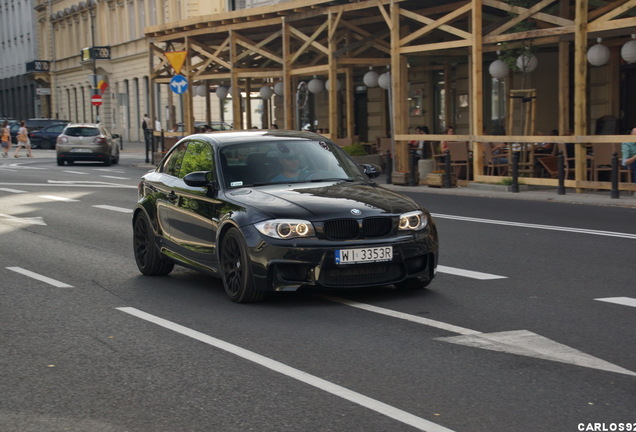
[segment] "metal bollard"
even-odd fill
[[[620,198],[620,193],[618,187],[619,168],[618,165],[618,156],[616,152],[614,152],[612,157],[611,164],[611,195],[610,193],[611,198],[616,199]]]
[[[520,192],[519,191],[519,185],[518,181],[519,173],[519,153],[520,152],[517,151],[513,152],[512,165],[512,177],[511,192],[516,193]]]
[[[447,150],[445,153],[444,159],[445,163],[445,172],[444,179],[443,183],[445,188],[449,188],[452,187],[451,176],[451,160],[449,151]]]
[[[386,153],[386,184],[392,184],[392,159],[391,155],[390,150],[387,150]]]
[[[417,162],[416,151],[412,149],[410,150],[409,151],[409,186],[416,186],[417,184]]]
[[[558,195],[566,195],[566,190],[564,184],[565,177],[564,160],[564,156],[562,151],[559,151],[557,157],[557,162],[558,184]]]

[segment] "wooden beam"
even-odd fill
[[[481,0],[472,0],[471,28],[473,41],[470,61],[471,71],[470,87],[471,99],[470,103],[471,123],[471,133],[475,135],[482,134],[484,130],[483,107],[483,63],[482,40],[482,4]],[[482,150],[477,142],[473,142],[473,173],[481,173],[483,170],[483,154]]]
[[[407,10],[401,10],[402,15],[413,20],[426,24],[424,28],[411,33],[399,42],[402,46],[433,31],[438,28],[446,32],[464,39],[469,39],[472,35],[469,33],[446,24],[455,20],[467,13],[470,12],[471,4],[469,3],[436,20],[423,16]]]
[[[587,46],[588,0],[576,0],[575,13],[575,24],[574,65],[574,135],[585,135],[587,132],[587,60],[586,56],[587,50]],[[586,168],[586,153],[585,146],[577,145],[575,148],[575,180],[580,181],[585,180]]]

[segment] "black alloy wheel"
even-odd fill
[[[160,252],[154,242],[153,232],[144,213],[140,213],[135,220],[133,228],[133,243],[135,260],[141,273],[148,276],[163,275],[167,275],[172,271],[174,264],[171,260],[162,257]]]
[[[223,283],[226,293],[231,300],[238,303],[256,302],[262,300],[266,294],[255,289],[250,265],[248,261],[246,247],[241,233],[235,228],[230,228],[223,239],[221,247],[221,264],[223,275]]]

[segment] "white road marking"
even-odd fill
[[[50,195],[43,195],[37,197],[51,200],[65,202],[79,202],[79,200],[63,197]]]
[[[48,183],[16,183],[0,182],[0,185],[17,186],[50,187],[58,187],[62,185],[66,188],[70,187],[87,188],[122,188],[137,189],[137,185],[125,185],[114,183],[100,182],[78,181],[58,181],[48,180]]]
[[[19,267],[6,267],[7,269],[26,276],[51,285],[60,288],[72,288],[73,286],[39,274],[30,271]]]
[[[610,298],[598,298],[594,300],[622,305],[634,307],[636,307],[636,298],[622,297],[614,297]]]
[[[437,340],[479,348],[571,364],[584,367],[635,376],[636,373],[584,353],[526,330],[499,332],[487,334],[477,331],[425,318],[336,297],[326,296],[318,296],[331,301],[376,313],[460,334],[460,336],[437,338]]]
[[[89,173],[85,172],[73,171],[66,170],[62,172],[64,172],[67,173],[83,175],[87,175]]]
[[[108,178],[122,180],[130,180],[130,178],[114,176],[104,175],[102,175],[99,177]]]
[[[505,279],[508,277],[497,275],[491,274],[462,269],[438,265],[437,267],[437,271],[443,273],[449,274],[471,278],[481,280],[486,280]]]
[[[547,230],[559,231],[594,235],[623,238],[628,239],[636,239],[636,234],[597,230],[545,225],[496,220],[458,216],[454,215],[432,214],[433,218],[443,219],[447,219],[463,221],[481,223],[511,226]]]
[[[44,222],[42,217],[34,217],[22,218],[10,215],[4,214],[0,214],[0,217],[5,219],[6,222],[16,222],[21,224],[38,225],[48,225]]]
[[[92,207],[109,210],[125,213],[132,213],[133,211],[132,209],[113,206],[107,205],[93,205]]]
[[[102,168],[98,168],[95,170],[101,171],[117,173],[124,174],[125,172],[125,171],[117,169]]]
[[[26,191],[19,190],[15,189],[7,188],[0,188],[0,191],[3,191],[11,193],[26,193]]]
[[[430,319],[391,310],[342,298],[323,295],[320,295],[319,297],[338,303],[356,308],[391,317],[413,322],[424,325],[463,335],[481,334],[481,332]]]
[[[272,359],[197,331],[130,307],[120,307],[119,310],[144,320],[225,351],[274,371],[364,407],[423,431],[434,432],[452,432],[451,430],[437,424],[351,390],[284,364]]]

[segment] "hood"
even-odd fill
[[[287,186],[272,186],[253,188],[245,188],[226,192],[227,196],[240,205],[253,208],[272,217],[283,218],[298,218],[310,220],[323,219],[380,216],[399,214],[420,208],[417,204],[409,198],[381,187],[376,184],[345,183],[322,182],[318,183]],[[352,213],[354,209],[360,210],[361,214]]]

